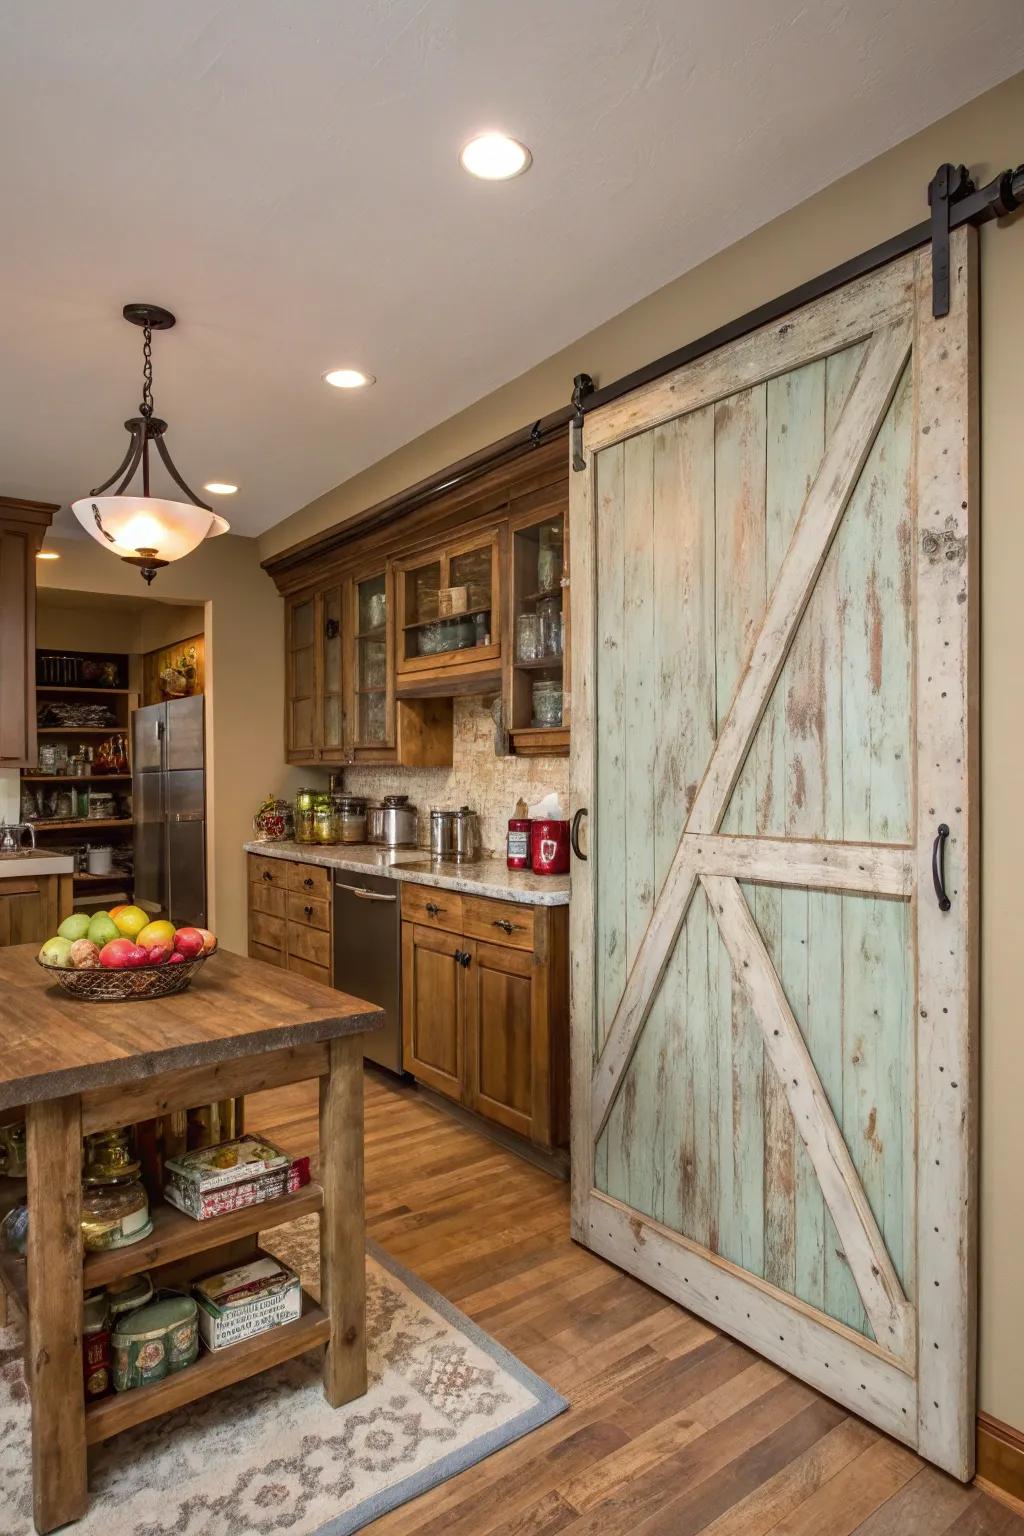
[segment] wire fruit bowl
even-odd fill
[[[148,1000],[175,995],[185,990],[208,956],[199,955],[174,964],[164,964],[117,969],[102,967],[78,970],[45,965],[37,956],[37,964],[69,995],[80,1000],[101,1003]]]

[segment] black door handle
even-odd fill
[[[471,955],[467,952],[460,950],[456,950],[453,955],[456,962],[463,968],[467,968],[471,961]]]
[[[573,853],[580,860],[586,862],[588,857],[582,852],[579,841],[579,831],[582,818],[588,815],[588,810],[582,806],[576,812],[572,820],[570,831],[570,841]]]
[[[949,911],[952,904],[946,892],[944,870],[944,848],[950,830],[947,824],[943,823],[938,826],[932,852],[932,873],[934,887],[939,909],[944,912]]]

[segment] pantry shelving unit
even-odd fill
[[[63,651],[40,647],[36,653],[36,702],[40,722],[37,733],[41,750],[50,743],[65,743],[69,749],[80,743],[98,744],[111,736],[124,736],[130,757],[132,711],[141,703],[139,691],[132,686],[134,658],[125,652]],[[95,840],[90,834],[103,832],[103,841],[118,849],[130,844],[132,835],[130,759],[126,770],[110,773],[41,773],[37,767],[22,771],[23,818],[32,820],[40,848],[77,850]],[[134,888],[131,871],[115,864],[109,875],[90,875],[84,871],[73,874],[76,907],[99,907],[114,899],[131,900]],[[85,816],[56,814],[59,793],[79,794],[94,787],[101,793],[113,795],[125,814],[110,816]],[[101,725],[70,725],[50,723],[50,705],[101,704],[107,707],[112,723]],[[27,799],[36,801],[36,814],[30,818],[25,815]]]

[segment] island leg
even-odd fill
[[[28,1229],[27,1262],[28,1298],[28,1346],[26,1361],[31,1397],[31,1435],[35,1526],[43,1534],[82,1516],[87,1509],[87,1464],[82,1351],[83,1264],[81,1230],[81,1110],[78,1096],[26,1106]]]
[[[324,1394],[332,1407],[338,1407],[367,1392],[365,1312],[365,1228],[363,1152],[363,1046],[361,1034],[330,1041],[330,1071],[320,1079],[320,1173],[325,1200],[321,1217],[321,1300],[331,1322],[331,1335],[325,1354],[323,1373]]]

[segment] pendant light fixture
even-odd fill
[[[105,483],[72,504],[72,510],[82,526],[96,541],[126,562],[140,567],[144,582],[151,583],[158,570],[192,552],[204,539],[228,532],[230,526],[190,489],[173,463],[165,439],[168,423],[153,414],[152,331],[173,328],[176,316],[159,306],[139,303],[124,305],[123,318],[143,329],[143,394],[138,416],[123,423],[131,438],[123,461]],[[170,477],[188,499],[187,503],[150,495],[149,444],[153,443]],[[126,490],[141,464],[142,495]],[[118,481],[115,491],[104,494]]]

